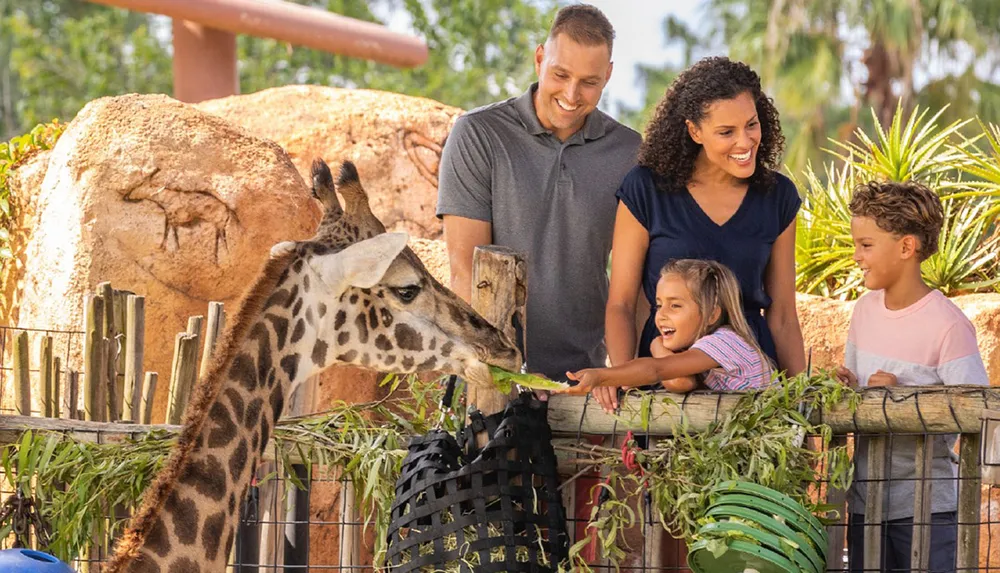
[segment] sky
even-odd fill
[[[662,30],[662,22],[670,14],[689,24],[695,23],[700,13],[698,6],[701,2],[664,0],[587,0],[603,11],[615,29],[616,35],[613,57],[614,67],[611,80],[605,90],[604,98],[606,102],[621,102],[633,108],[640,106],[644,93],[642,87],[636,84],[635,64],[641,63],[661,65],[667,63],[681,64],[683,55],[679,46],[666,47]],[[612,104],[607,111],[612,112],[618,107]]]

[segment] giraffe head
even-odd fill
[[[518,371],[522,358],[508,337],[481,318],[468,304],[440,284],[408,247],[405,233],[388,233],[370,211],[366,195],[353,164],[345,162],[335,185],[327,165],[319,160],[313,164],[313,193],[323,204],[326,212],[315,237],[311,241],[278,243],[272,250],[272,258],[289,257],[288,277],[279,282],[302,287],[299,293],[288,292],[289,302],[297,297],[289,324],[292,342],[310,327],[316,338],[311,356],[298,362],[314,373],[336,362],[401,373],[433,370],[460,375],[474,383],[491,383],[487,363]],[[336,191],[345,199],[341,208]]]

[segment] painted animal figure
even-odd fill
[[[406,234],[388,233],[373,215],[353,164],[344,163],[336,187],[326,164],[318,160],[313,164],[313,192],[326,209],[313,240],[275,244],[268,262],[240,306],[206,376],[200,380],[188,408],[180,437],[164,468],[155,479],[104,571],[108,573],[224,573],[237,526],[239,507],[292,386],[334,364],[349,364],[402,373],[430,370],[459,374],[474,383],[490,383],[487,363],[518,370],[522,359],[510,340],[475,313],[470,306],[436,281],[408,247]],[[346,200],[341,208],[334,187]]]

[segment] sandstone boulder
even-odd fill
[[[372,90],[303,86],[278,87],[246,95],[235,96],[200,103],[195,106],[243,127],[256,136],[273,140],[283,147],[306,180],[312,159],[319,156],[330,162],[349,159],[356,163],[368,191],[373,212],[391,230],[405,230],[414,237],[438,238],[443,230],[435,215],[438,163],[445,138],[462,110],[428,99]]]
[[[297,170],[281,148],[219,118],[161,95],[129,95],[95,100],[80,112],[51,152],[37,201],[35,230],[27,244],[23,295],[18,322],[22,327],[81,329],[85,295],[103,280],[146,297],[145,369],[160,372],[154,419],[164,413],[175,334],[184,329],[188,315],[205,315],[208,301],[223,301],[231,311],[258,271],[273,243],[310,237],[319,219],[319,208]]]

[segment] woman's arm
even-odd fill
[[[765,289],[772,302],[771,306],[765,311],[765,318],[775,343],[778,361],[778,369],[786,371],[787,375],[792,376],[804,371],[806,367],[804,344],[796,309],[795,286],[795,242],[796,222],[794,218],[786,229],[779,235],[772,247],[771,257],[765,272]]]
[[[662,380],[669,380],[691,376],[720,366],[717,362],[699,349],[690,349],[680,353],[660,358],[638,358],[624,364],[607,368],[585,369],[575,373],[567,372],[567,377],[580,382],[576,385],[556,392],[580,396],[600,387],[636,387],[655,383]]]
[[[620,365],[632,360],[636,354],[636,304],[640,291],[643,267],[649,243],[649,233],[635,217],[624,203],[620,202],[617,209],[612,246],[610,286],[605,318],[605,334],[609,358],[612,365]],[[608,387],[595,391],[595,398],[606,411],[618,408],[617,388]]]

